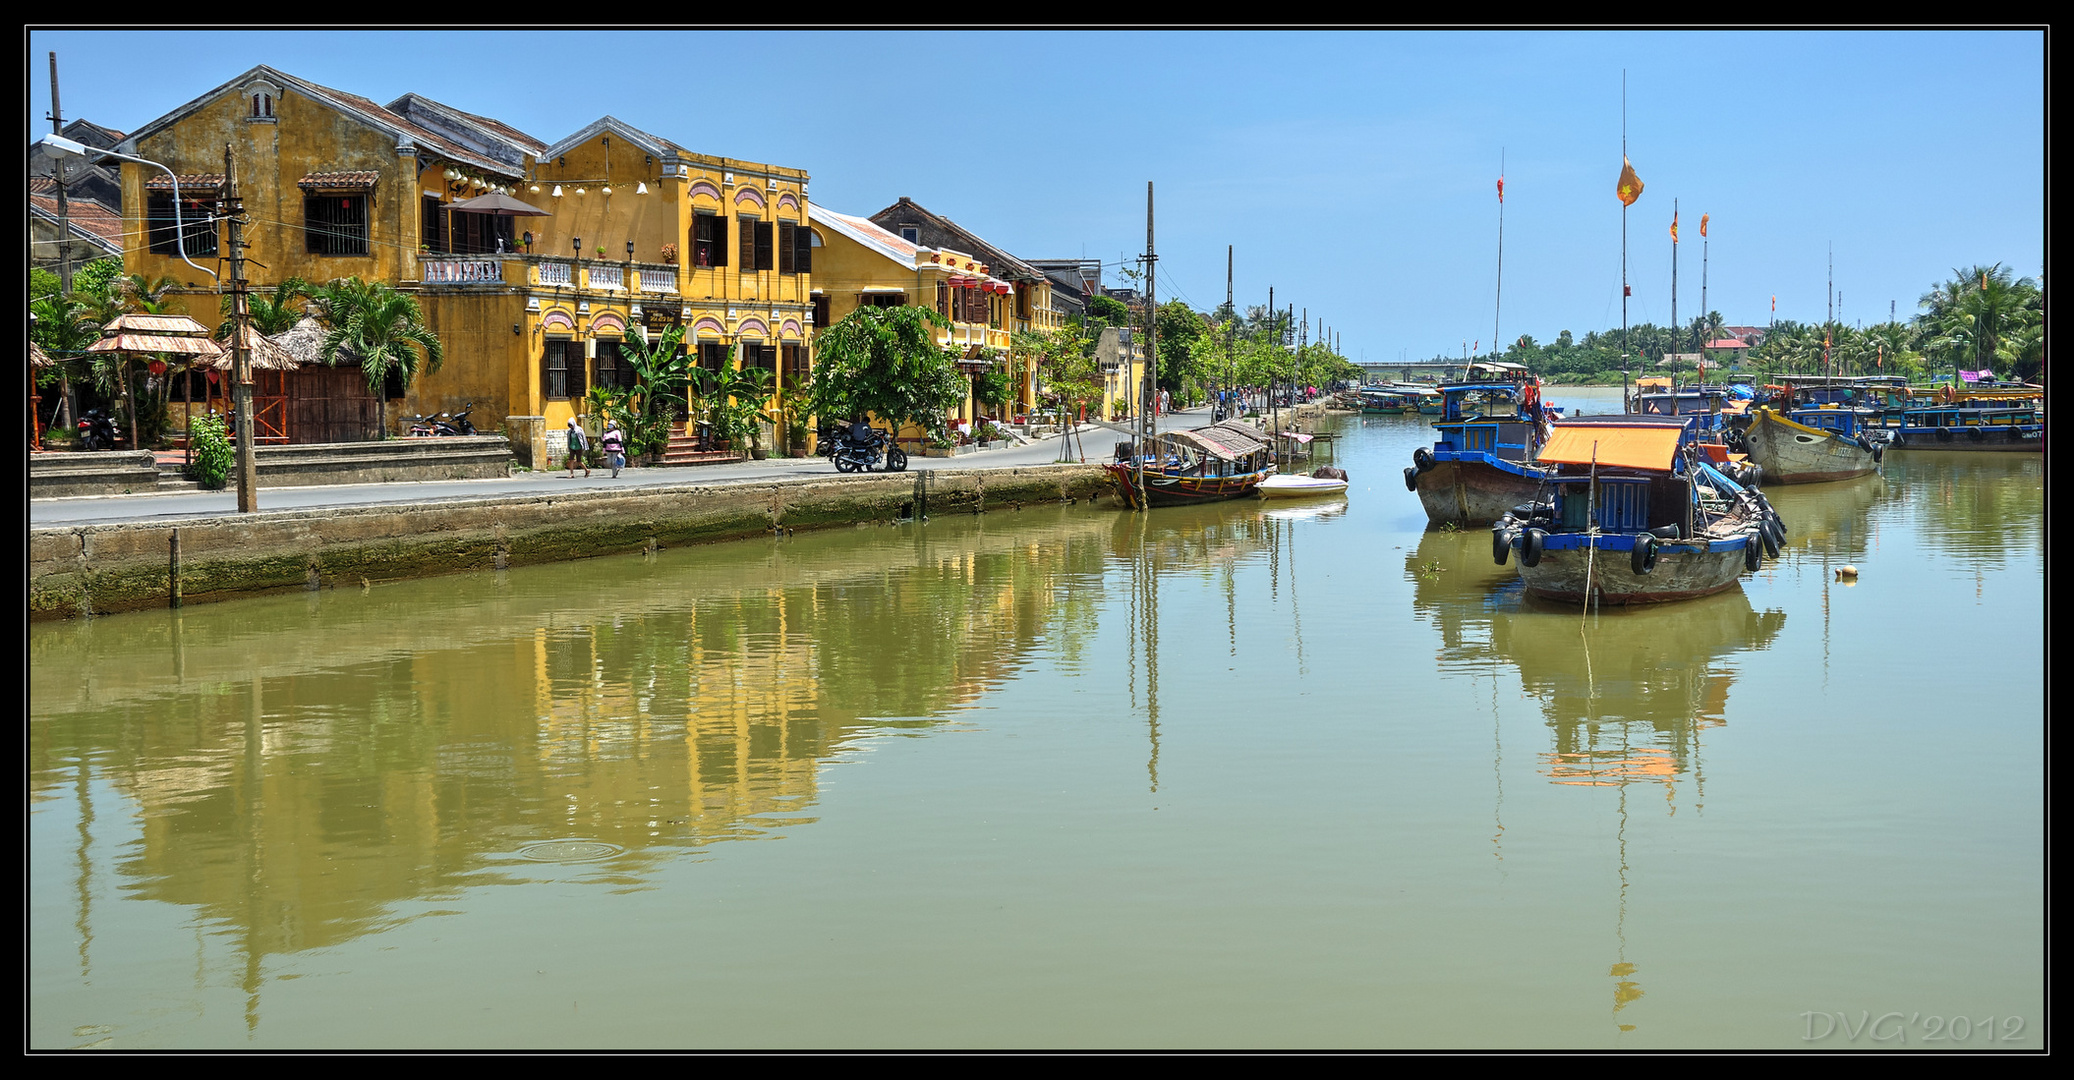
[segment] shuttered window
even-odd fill
[[[727,218],[709,214],[694,214],[691,249],[694,268],[702,269],[727,266]]]
[[[740,239],[739,268],[744,274],[758,270],[756,233],[759,223],[752,219],[743,218],[739,220]]]
[[[583,395],[583,359],[581,351],[576,342],[569,339],[549,339],[545,344],[542,362],[542,396],[551,400],[565,400]]]
[[[774,244],[774,222],[757,222],[754,229],[755,245],[755,270],[773,270],[777,268]]]
[[[812,232],[808,227],[782,221],[777,224],[778,271],[783,275],[808,274],[812,272],[811,240]]]
[[[830,316],[830,297],[826,295],[813,296],[813,325],[818,328],[825,328],[831,325]]]

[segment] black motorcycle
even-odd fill
[[[82,448],[89,451],[114,449],[121,432],[111,418],[99,408],[87,410],[78,421],[77,427]]]
[[[444,436],[472,436],[478,433],[470,419],[473,403],[464,403],[464,408],[443,422],[443,429],[437,433]]]
[[[907,454],[892,443],[890,433],[873,428],[861,421],[837,430],[828,453],[840,473],[866,472],[878,466],[883,455],[885,472],[903,472],[907,465]]]

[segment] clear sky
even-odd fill
[[[1109,268],[1144,251],[1147,181],[1156,184],[1158,295],[1207,310],[1225,299],[1226,245],[1234,247],[1237,302],[1287,304],[1332,328],[1352,359],[1393,360],[1620,325],[1622,86],[1626,84],[1626,148],[1646,191],[1626,216],[1631,322],[1670,320],[1673,199],[1681,216],[1677,301],[1681,322],[1702,311],[1702,213],[1710,215],[1705,302],[1733,325],[1779,318],[1818,322],[1826,313],[1831,247],[1841,320],[1866,324],[1912,313],[1920,296],[1959,267],[2000,262],[2036,279],[2044,264],[2045,42],[2042,30],[1760,31],[1232,31],[1050,32],[602,30],[31,30],[28,36],[29,139],[49,131],[48,53],[57,52],[65,117],[131,131],[259,64],[384,103],[409,91],[509,123],[551,144],[607,113],[695,151],[808,169],[815,203],[867,215],[906,195],[1021,258],[1101,258]],[[1499,293],[1500,163],[1504,172],[1502,305]]]

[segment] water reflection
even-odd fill
[[[132,897],[182,904],[238,943],[253,1022],[264,957],[332,945],[395,924],[397,900],[569,874],[615,889],[645,889],[655,865],[723,841],[767,837],[812,821],[823,762],[867,747],[871,739],[942,725],[1018,668],[1041,637],[1070,657],[1087,639],[1117,516],[1080,509],[941,522],[871,545],[826,535],[599,560],[380,589],[280,598],[52,625],[31,631],[30,789],[34,803],[70,796],[77,802],[80,968],[91,968],[93,874],[113,871]],[[96,786],[119,793],[134,809],[135,823],[94,814]],[[139,833],[110,867],[94,833],[105,827]]]

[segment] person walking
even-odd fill
[[[574,478],[577,467],[582,465],[586,479],[590,474],[587,455],[588,439],[577,417],[572,416],[567,423],[567,452],[566,465],[568,478]]]
[[[624,449],[624,436],[616,420],[608,417],[605,431],[600,438],[600,445],[606,457],[606,464],[610,467],[612,476],[616,478],[625,466]]]

